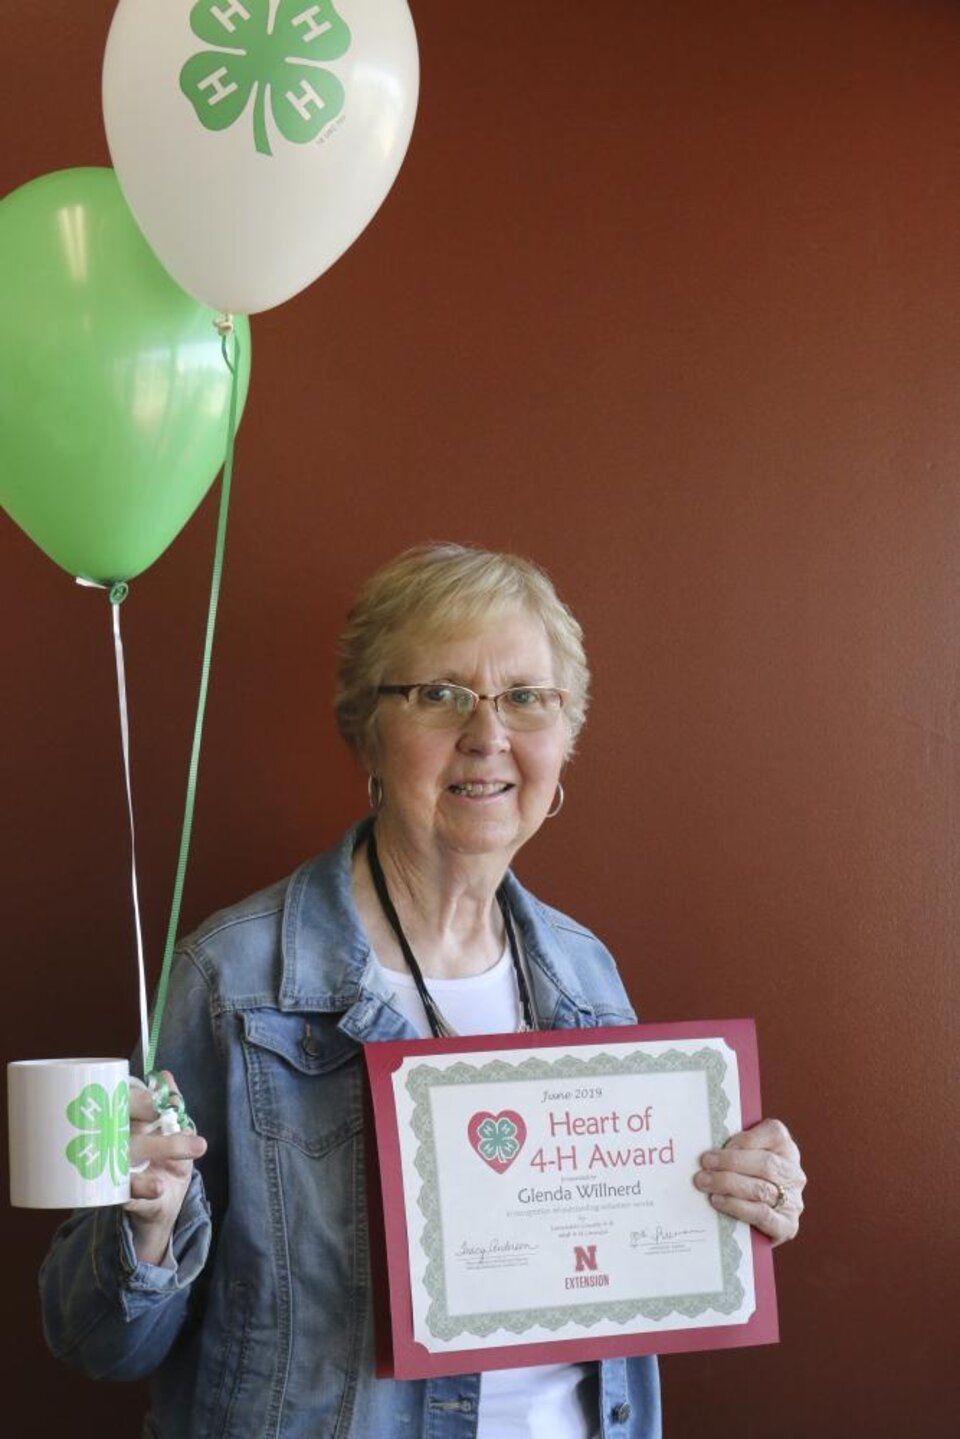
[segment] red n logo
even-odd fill
[[[591,1245],[586,1247],[574,1246],[575,1264],[576,1273],[586,1269],[597,1271],[596,1245]]]

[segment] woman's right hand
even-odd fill
[[[181,1132],[166,1136],[159,1130],[149,1134],[144,1132],[157,1117],[151,1093],[144,1087],[130,1085],[130,1168],[147,1161],[149,1166],[140,1173],[131,1173],[131,1199],[123,1206],[128,1216],[138,1259],[142,1262],[158,1265],[163,1262],[177,1218],[189,1185],[194,1161],[205,1153],[208,1144],[200,1135]],[[162,1071],[174,1098],[178,1097],[177,1085],[171,1073]]]

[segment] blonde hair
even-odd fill
[[[341,735],[362,759],[377,704],[377,687],[384,681],[401,639],[433,640],[469,630],[510,609],[521,609],[542,622],[555,663],[557,684],[568,691],[562,715],[568,732],[567,757],[572,753],[587,711],[589,676],[580,626],[544,571],[523,557],[450,543],[432,543],[408,549],[367,579],[350,611],[340,642],[334,710]]]

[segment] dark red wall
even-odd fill
[[[306,293],[254,321],[254,379],[240,439],[228,561],[183,925],[277,876],[330,841],[365,805],[363,783],[339,745],[330,717],[332,646],[350,596],[366,573],[409,542],[447,537],[527,551],[548,568],[584,623],[595,672],[595,707],[567,785],[567,807],[520,859],[525,878],[607,937],[646,1018],[755,1014],[759,1023],[766,1107],[795,1127],[811,1178],[803,1239],[776,1256],[784,1338],[779,1348],[673,1358],[664,1364],[668,1439],[951,1434],[948,1287],[956,1279],[957,1099],[948,1049],[957,909],[960,548],[960,6],[943,0],[595,0],[592,5],[414,0],[424,70],[421,109],[409,156],[385,208],[345,257]],[[6,522],[1,525],[6,722],[4,1058],[128,1050],[137,1025],[125,824],[107,613]],[[212,548],[213,501],[137,584],[125,608],[146,934],[156,971],[172,883]],[[45,171],[107,161],[99,111],[99,71],[109,0],[5,3],[2,182],[9,189]],[[48,1216],[4,1210],[7,1389],[30,1406],[17,1437],[60,1432],[134,1434],[141,1393],[76,1381],[44,1354],[33,1278],[52,1225]]]

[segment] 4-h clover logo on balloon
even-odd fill
[[[527,1132],[525,1122],[516,1111],[505,1110],[496,1115],[489,1112],[478,1112],[471,1117],[467,1128],[468,1138],[476,1153],[497,1173],[505,1173],[519,1153],[525,1141]]]
[[[213,131],[225,130],[239,119],[254,93],[253,126],[256,150],[263,155],[273,155],[266,123],[266,96],[268,89],[273,120],[285,140],[303,145],[317,138],[323,128],[340,113],[344,103],[345,89],[337,76],[322,66],[345,55],[351,43],[351,30],[336,12],[332,0],[281,0],[270,28],[270,0],[199,0],[190,13],[190,27],[203,43],[217,48],[191,56],[180,72],[180,86],[204,127]]]
[[[109,1162],[112,1180],[116,1184],[129,1173],[129,1093],[127,1083],[121,1080],[111,1097],[101,1084],[89,1083],[67,1107],[67,1118],[81,1133],[69,1142],[66,1151],[67,1160],[76,1167],[84,1180],[97,1180]]]

